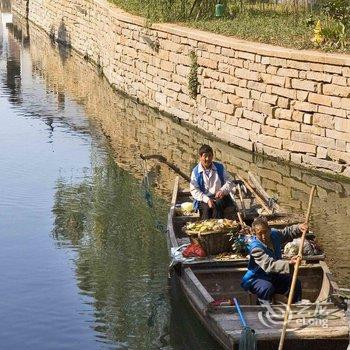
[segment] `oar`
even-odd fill
[[[141,159],[145,160],[152,159],[156,159],[161,162],[167,165],[187,181],[190,182],[191,180],[189,176],[184,173],[175,165],[167,160],[164,156],[155,154],[151,155],[146,155],[140,154]]]
[[[288,301],[285,314],[284,319],[283,327],[279,344],[278,350],[283,350],[288,321],[295,289],[298,273],[300,264],[301,262],[306,232],[305,230],[302,234],[299,248],[298,255],[296,262],[294,266],[294,270]],[[317,186],[313,186],[311,190],[309,200],[307,213],[305,222],[308,223],[310,218],[312,204],[314,195]]]
[[[239,344],[239,350],[256,350],[256,340],[255,331],[247,325],[247,324],[244,318],[243,313],[241,309],[237,299],[233,298],[234,303],[239,316],[240,322],[243,328],[240,339]]]

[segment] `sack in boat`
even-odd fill
[[[322,251],[318,244],[316,242],[306,239],[305,238],[303,250],[303,255],[306,256],[312,256],[317,255],[322,253]],[[301,242],[301,238],[296,238],[291,242],[287,243],[284,248],[284,253],[287,257],[291,257],[298,254],[299,248]]]
[[[204,250],[200,244],[196,243],[191,243],[190,245],[186,247],[186,248],[182,253],[183,256],[187,258],[192,257],[205,257],[206,255],[205,251]]]

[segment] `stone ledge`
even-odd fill
[[[325,53],[313,50],[300,50],[282,47],[256,42],[252,42],[237,38],[213,33],[174,24],[170,23],[154,23],[150,29],[156,30],[183,37],[230,49],[252,53],[270,57],[274,57],[294,60],[299,61],[304,61],[322,64],[329,64],[343,66],[350,66],[350,55],[345,54]],[[145,26],[146,20],[142,17],[129,14],[104,0],[95,0],[96,3],[100,3],[104,7],[111,9],[116,19],[126,23]]]

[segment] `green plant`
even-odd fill
[[[196,99],[198,92],[199,83],[198,78],[198,67],[199,69],[198,62],[198,58],[194,50],[190,52],[191,66],[190,71],[188,79],[188,86],[190,94],[190,96],[194,99]]]
[[[343,24],[345,23],[349,24],[350,20],[350,4],[349,0],[321,0],[320,3],[320,7],[323,12],[327,15],[342,22]]]
[[[337,20],[329,20],[329,22],[328,20],[323,28],[322,27],[321,34],[323,35],[325,42],[325,47],[328,48],[335,48],[343,50],[346,48],[347,44],[347,35],[346,31],[345,26],[341,21]]]

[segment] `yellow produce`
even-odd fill
[[[234,221],[226,219],[208,219],[210,220],[206,220],[195,222],[187,223],[185,227],[186,230],[197,233],[202,233],[214,231],[221,231],[228,230],[232,228],[235,228],[237,225],[236,221]]]

